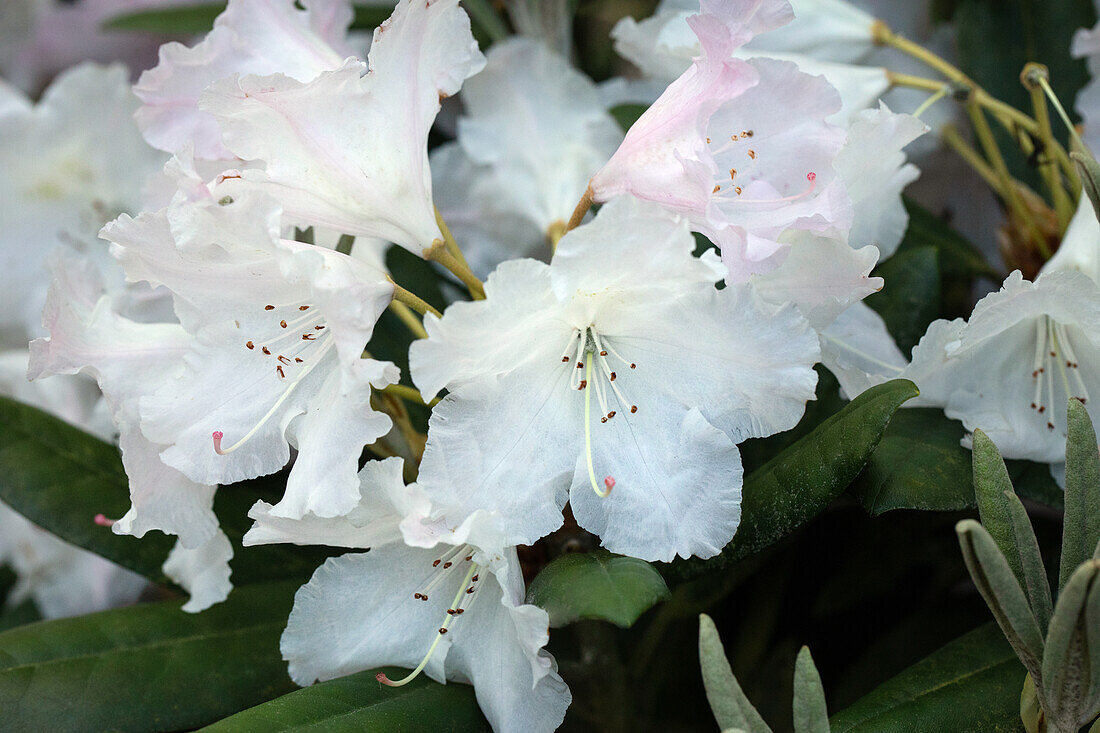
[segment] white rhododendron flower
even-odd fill
[[[496,519],[479,512],[454,528],[446,520],[426,521],[429,500],[416,485],[404,486],[400,458],[368,463],[361,473],[361,503],[344,517],[325,519],[312,516],[293,521],[272,516],[262,502],[250,513],[258,522],[245,538],[246,544],[288,542],[371,549],[328,560],[298,592],[281,644],[293,681],[305,685],[384,665],[397,665],[414,669],[406,678],[394,681],[379,673],[379,682],[399,687],[423,672],[436,681],[456,680],[472,682],[480,707],[496,731],[553,731],[561,722],[572,696],[557,673],[555,659],[542,649],[548,638],[548,614],[542,609],[523,603],[524,585],[514,547],[505,547]]]
[[[148,585],[146,580],[92,553],[70,544],[36,526],[4,504],[0,502],[0,565],[10,566],[17,578],[15,586],[8,592],[6,606],[13,607],[31,598],[40,614],[47,619],[81,615],[133,603]]]
[[[299,10],[291,0],[232,0],[214,22],[214,28],[193,48],[171,42],[161,47],[159,64],[143,73],[133,90],[143,103],[136,117],[147,140],[155,147],[173,153],[180,153],[186,144],[192,145],[196,158],[214,160],[235,158],[222,143],[218,123],[212,115],[199,109],[199,96],[212,82],[234,76],[282,74],[301,82],[308,82],[323,72],[339,68],[347,58],[359,55],[359,49],[348,43],[347,32],[353,13],[349,0],[307,0]]]
[[[151,529],[179,536],[173,555],[177,562],[165,571],[192,595],[184,609],[198,611],[224,599],[231,588],[228,563],[233,551],[213,512],[214,486],[198,484],[161,462],[157,453],[164,447],[149,442],[140,432],[138,403],[141,396],[152,392],[161,381],[178,376],[190,337],[177,323],[137,323],[117,313],[95,266],[70,258],[56,258],[53,281],[42,320],[50,336],[31,342],[29,373],[31,378],[60,374],[88,374],[96,379],[107,403],[119,435],[123,464],[130,482],[131,510],[112,526],[115,533],[141,537]],[[205,559],[201,564],[182,562],[195,555]]]
[[[623,139],[622,131],[600,100],[594,83],[562,57],[533,40],[518,38],[494,45],[489,52],[485,69],[468,81],[461,92],[465,115],[458,119],[458,150],[449,144],[436,149],[431,156],[434,192],[440,211],[458,240],[464,243],[464,252],[475,272],[484,275],[506,258],[550,253],[547,239],[552,228],[561,233],[589,179],[610,157]],[[513,228],[501,227],[501,218],[515,223]]]
[[[794,62],[805,73],[824,76],[841,96],[842,109],[829,118],[829,122],[842,123],[863,108],[873,106],[891,87],[885,68],[844,63],[846,55],[830,53],[837,48],[854,52],[858,47],[847,41],[834,45],[827,25],[821,25],[818,13],[812,12],[804,19],[805,3],[794,2],[794,21],[764,33],[732,53],[741,58],[765,57]],[[664,85],[670,83],[686,71],[701,52],[699,39],[691,29],[687,19],[699,11],[699,3],[694,0],[663,0],[654,15],[640,21],[627,17],[620,20],[612,30],[616,51],[639,69],[644,79]],[[663,88],[652,83],[605,84],[607,92],[651,103]],[[800,38],[822,41],[808,44],[787,43]],[[655,88],[658,92],[648,98],[644,91]]]
[[[235,156],[262,164],[225,179],[218,191],[230,195],[247,188],[265,190],[281,202],[289,219],[348,234],[384,238],[418,253],[442,238],[433,209],[426,140],[442,99],[457,92],[463,81],[485,64],[470,31],[469,19],[454,0],[403,0],[386,23],[376,30],[367,65],[354,59],[305,83],[286,75],[232,77],[213,83],[200,98],[200,108],[217,118],[225,145]]]
[[[690,255],[695,245],[685,221],[626,198],[608,203],[593,222],[564,236],[550,265],[530,260],[506,261],[486,281],[486,301],[453,304],[441,319],[426,318],[428,337],[410,348],[411,375],[426,397],[446,387],[451,393],[433,411],[419,482],[436,504],[460,516],[482,508],[503,516],[508,543],[529,543],[558,527],[567,498],[580,525],[599,535],[609,549],[652,560],[715,555],[733,535],[739,520],[741,468],[736,442],[793,427],[813,393],[818,346],[813,331],[794,309],[767,306],[747,285],[715,290],[716,266]]]
[[[279,512],[298,517],[310,510],[327,517],[347,511],[358,501],[357,462],[361,449],[389,431],[390,419],[370,408],[371,389],[397,381],[395,366],[361,356],[377,319],[392,297],[393,287],[384,274],[342,253],[280,238],[280,206],[265,195],[245,192],[238,200],[178,201],[163,211],[121,218],[103,230],[131,278],[170,289],[179,318],[189,337],[175,377],[157,384],[140,399],[141,430],[155,444],[166,446],[161,459],[199,483],[230,483],[278,471],[289,461],[291,444],[299,450]]]
[[[1100,225],[1091,206],[1083,199],[1058,251],[1031,283],[1017,271],[1012,273],[998,290],[979,301],[968,321],[936,321],[914,351],[912,367],[901,373],[939,401],[948,417],[960,420],[969,431],[980,428],[995,442],[1003,456],[1056,464],[1064,460],[1067,425],[1066,410],[1070,396],[1084,401],[1097,421],[1098,414],[1091,401],[1100,395]]]
[[[1084,121],[1083,139],[1095,154],[1100,148],[1100,24],[1090,30],[1079,29],[1073,37],[1071,50],[1074,57],[1086,59],[1091,77],[1090,82],[1077,94],[1076,107]]]
[[[739,60],[730,55],[760,23],[760,16],[718,3],[704,3],[702,13],[689,19],[702,44],[703,54],[637,121],[610,162],[593,177],[590,187],[597,202],[626,193],[658,203],[691,219],[692,226],[718,244],[729,264],[764,263],[781,248],[779,237],[788,230],[848,231],[852,217],[849,199],[831,164],[844,142],[844,131],[824,121],[840,108],[837,93],[824,79],[803,74],[792,64],[769,59]],[[767,3],[754,8],[771,22],[782,22],[783,15],[762,10],[781,3]],[[754,271],[765,271],[770,265],[753,265]],[[734,277],[742,279],[750,273],[733,271]]]
[[[150,203],[145,184],[163,165],[164,156],[144,143],[131,117],[138,105],[130,90],[126,71],[122,66],[102,67],[87,63],[60,74],[34,106],[17,90],[0,86],[0,234],[0,269],[8,275],[0,294],[0,338],[24,345],[28,336],[38,335],[48,279],[44,264],[49,254],[62,242],[105,254],[106,246],[94,240],[97,229],[121,211],[135,211]]]

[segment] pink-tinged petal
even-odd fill
[[[240,179],[228,180],[223,190],[230,194],[242,187],[260,187],[279,199],[290,219],[350,234],[385,238],[418,253],[441,237],[434,215],[426,138],[443,99],[457,91],[464,79],[485,64],[470,31],[469,19],[453,0],[425,3],[404,1],[376,32],[365,77],[362,63],[350,59],[338,70],[325,72],[306,84],[284,75],[224,79],[210,87],[199,104],[218,119],[226,146],[240,158],[257,161],[262,168],[243,171]]]
[[[300,11],[291,0],[233,0],[216,20],[214,28],[200,43],[190,48],[178,43],[165,44],[161,49],[159,65],[143,73],[133,90],[144,104],[135,117],[150,145],[177,154],[190,142],[197,158],[210,160],[229,159],[234,156],[222,143],[217,123],[212,115],[199,109],[199,96],[211,83],[235,75],[263,75],[281,73],[303,82],[313,79],[323,71],[338,68],[348,56],[357,54],[346,42],[346,30],[352,15],[348,0],[313,0]]]

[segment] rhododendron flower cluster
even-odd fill
[[[420,678],[472,684],[482,714],[497,731],[552,731],[562,724],[574,694],[547,645],[564,612],[527,587],[539,552],[560,553],[559,538],[630,559],[664,581],[643,561],[689,568],[742,541],[754,551],[808,519],[745,478],[768,438],[800,426],[828,388],[851,401],[893,379],[911,380],[921,392],[910,402],[962,422],[966,448],[980,429],[1009,457],[1043,463],[1063,483],[1070,400],[1100,397],[1100,223],[1067,153],[1051,141],[1035,149],[1051,187],[1050,216],[1037,224],[1024,215],[1046,207],[988,150],[979,170],[1005,201],[1008,222],[1002,236],[1009,266],[1046,252],[1031,270],[1015,269],[964,318],[928,318],[916,348],[895,342],[892,313],[875,305],[913,265],[911,210],[901,193],[921,175],[909,146],[932,129],[921,114],[947,95],[963,98],[985,145],[984,90],[957,94],[963,75],[932,89],[873,62],[876,45],[913,49],[870,13],[838,0],[663,0],[652,18],[619,20],[610,37],[635,74],[597,84],[571,56],[568,3],[510,3],[516,37],[485,39],[458,0],[399,0],[370,37],[353,29],[357,10],[348,0],[229,0],[208,33],[169,42],[131,85],[122,66],[80,65],[58,76],[35,103],[13,87],[0,86],[0,259],[8,279],[0,295],[0,390],[118,446],[131,504],[125,515],[93,519],[102,531],[140,538],[154,530],[176,538],[162,572],[189,596],[183,610],[199,612],[229,598],[246,554],[262,544],[338,548],[296,592],[280,645],[292,681],[305,686],[391,665],[410,672],[376,672],[383,696]],[[136,576],[47,536],[0,503],[0,558],[17,568],[17,597],[35,596],[50,616],[128,602],[145,586]],[[883,96],[906,81],[934,96],[910,114],[893,110]],[[794,471],[800,482],[859,471],[817,454],[821,466]],[[1095,140],[1094,91],[1081,96],[1086,143]],[[1039,141],[1051,120],[1014,117],[992,106]],[[1075,54],[1097,57],[1093,30],[1074,39]],[[255,498],[246,518],[227,495]],[[646,107],[624,123],[624,101]],[[773,510],[778,534],[762,528]]]

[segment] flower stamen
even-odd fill
[[[385,673],[377,673],[376,678],[380,683],[393,687],[400,687],[410,682],[418,676],[426,666],[434,653],[441,639],[448,633],[450,625],[457,616],[468,610],[469,606],[463,607],[466,597],[472,595],[474,586],[469,585],[479,566],[474,562],[469,569],[447,611],[446,617],[424,657],[414,670],[405,677],[396,681],[390,680]]]

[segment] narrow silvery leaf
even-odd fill
[[[1100,569],[1100,561],[1089,560],[1076,569],[1061,592],[1047,636],[1043,660],[1041,681],[1048,708],[1049,718],[1064,730],[1076,730],[1089,719],[1084,715],[1091,705],[1088,695],[1091,684],[1090,668],[1093,664],[1092,656],[1100,656],[1100,650],[1090,650],[1087,609],[1090,597],[1097,598],[1093,592]]]
[[[1088,719],[1100,712],[1100,583],[1093,582],[1086,600],[1085,620],[1086,624],[1086,645],[1089,656],[1090,677],[1087,698],[1087,708],[1084,718]]]
[[[975,430],[973,438],[973,469],[975,493],[982,524],[996,543],[1023,589],[1039,626],[1040,633],[1045,632],[1053,611],[1050,589],[1035,535],[1023,505],[1015,494],[1006,467],[994,443],[980,430]]]
[[[1023,591],[1005,558],[988,532],[975,520],[963,520],[956,525],[963,556],[972,579],[992,612],[998,624],[1026,668],[1036,677],[1040,672],[1040,661],[1043,657],[1043,637]]]
[[[793,713],[794,729],[796,733],[829,733],[828,715],[824,693],[820,677],[808,648],[803,646],[798,655],[795,668],[793,696]]]
[[[1066,474],[1065,507],[1059,587],[1064,587],[1078,566],[1092,556],[1100,538],[1100,456],[1097,449],[1097,438],[1085,407],[1079,400],[1070,398],[1068,408],[1068,434],[1066,452]]]
[[[711,618],[705,614],[700,614],[699,652],[702,675],[708,701],[721,730],[739,729],[749,733],[772,733],[770,729],[746,697],[733,674],[716,628]]]

